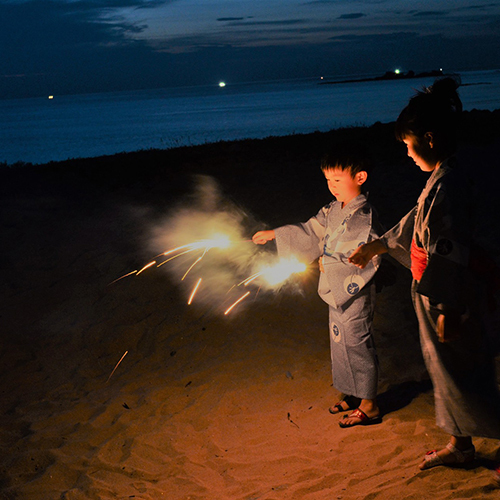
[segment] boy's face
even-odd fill
[[[344,205],[348,204],[353,199],[361,193],[361,185],[366,181],[367,173],[363,171],[355,174],[353,178],[348,170],[334,169],[329,169],[324,171],[324,174],[328,184],[328,187],[333,196]]]

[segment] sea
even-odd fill
[[[38,164],[75,158],[83,158],[150,149],[163,149],[223,141],[307,133],[356,126],[369,126],[377,122],[387,123],[394,121],[415,91],[433,82],[435,78],[423,77],[410,79],[331,82],[317,78],[281,81],[218,85],[88,94],[0,100],[0,163],[7,165],[27,163]],[[459,72],[462,83],[460,93],[465,110],[479,109],[488,110],[500,109],[500,69],[495,70]]]

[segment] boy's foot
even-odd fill
[[[471,463],[474,459],[475,455],[475,448],[472,446],[465,450],[460,450],[451,443],[448,443],[445,448],[439,451],[435,450],[427,452],[419,466],[420,470],[425,470],[433,467],[442,465],[447,466],[464,466]]]
[[[369,415],[360,409],[358,408],[348,415],[345,415],[339,422],[339,426],[343,428],[352,427],[358,425],[369,425],[381,423],[382,419],[379,413]]]
[[[361,403],[361,399],[350,395],[345,395],[342,399],[333,406],[328,409],[331,414],[335,414],[351,410],[358,408],[359,404]]]

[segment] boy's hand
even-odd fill
[[[380,240],[374,240],[355,249],[348,259],[350,263],[351,263],[362,269],[367,265],[374,256],[382,254],[387,252],[387,250]]]
[[[275,234],[274,230],[266,230],[264,231],[260,231],[254,234],[252,238],[252,241],[256,244],[262,245],[270,241],[275,239]]]

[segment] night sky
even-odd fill
[[[0,0],[0,98],[23,97],[197,85],[216,85],[223,79],[228,85],[235,83],[329,76],[380,74],[398,68],[417,72],[441,68],[452,71],[500,68],[500,1],[428,0],[232,0]]]

